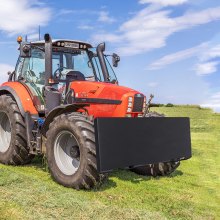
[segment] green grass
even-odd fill
[[[196,106],[179,106],[177,107],[161,107],[153,110],[164,113],[169,116],[186,116],[191,118],[191,130],[193,153],[193,157],[189,160],[182,162],[180,167],[171,176],[159,178],[142,177],[128,171],[117,171],[110,174],[109,179],[105,181],[101,188],[90,191],[78,191],[61,186],[51,180],[52,179],[39,160],[35,160],[30,166],[16,167],[0,165],[0,219],[90,219],[199,219],[220,219],[220,114],[214,114],[210,109],[201,109]]]

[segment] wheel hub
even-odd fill
[[[80,163],[80,151],[78,142],[76,138],[71,132],[67,131],[61,131],[57,136],[54,143],[54,155],[56,163],[61,172],[65,174],[66,175],[73,175],[78,170]]]
[[[80,154],[79,147],[77,146],[72,146],[70,150],[70,156],[73,158],[77,158],[75,159],[79,158]]]

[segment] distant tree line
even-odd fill
[[[171,103],[163,104],[156,103],[152,103],[151,102],[150,107],[174,107],[175,105]]]
[[[199,105],[188,104],[182,105],[177,105],[170,103],[164,104],[156,103],[152,103],[151,102],[150,107],[189,107],[201,109],[203,108]]]

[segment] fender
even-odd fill
[[[59,106],[50,111],[46,118],[42,127],[41,130],[42,135],[46,137],[46,132],[48,131],[50,123],[52,122],[55,117],[60,115],[64,113],[76,112],[81,109],[86,110],[83,108],[90,105],[87,104],[67,104],[69,105],[65,105]]]
[[[0,86],[0,95],[7,94],[11,94],[14,98],[16,102],[23,117],[25,117],[25,112],[29,112],[32,115],[38,115],[38,112],[35,107],[32,100],[31,96],[27,90],[21,83],[17,82],[6,82]]]

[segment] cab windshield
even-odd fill
[[[101,67],[97,54],[92,51],[90,51],[91,54],[90,55],[94,70],[96,74],[97,80],[103,82],[105,81],[104,78]],[[113,69],[110,63],[109,57],[112,57],[109,55],[104,55],[106,65],[109,76],[109,82],[114,83],[118,82],[117,81],[117,78]]]
[[[66,74],[70,71],[77,71],[83,74],[83,75],[87,81],[97,81],[104,82],[104,79],[99,60],[96,54],[91,51],[81,50],[61,50],[59,51],[55,48],[53,48],[52,63],[52,68],[53,78],[59,75],[62,80],[65,80]],[[43,50],[37,49],[32,49],[31,58],[20,58],[16,69],[17,75],[23,80],[27,82],[37,84],[39,88],[39,86],[43,86],[45,83],[45,54]],[[109,75],[109,82],[114,83],[117,81],[114,71],[109,61],[107,56],[105,56],[105,60],[107,68]]]

